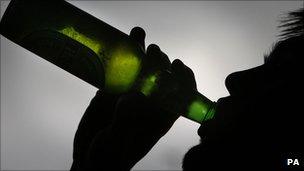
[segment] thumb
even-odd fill
[[[143,49],[145,52],[145,38],[146,34],[144,30],[140,27],[134,27],[131,31],[129,37],[130,35],[130,38],[140,44],[140,45]]]

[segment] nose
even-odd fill
[[[263,65],[250,69],[242,71],[235,72],[227,76],[225,83],[226,87],[230,94],[231,95],[237,95],[241,96],[255,93],[259,93],[267,83],[268,79],[267,78],[268,73],[265,70]]]

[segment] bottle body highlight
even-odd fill
[[[107,92],[117,94],[127,92],[134,88],[136,84],[137,89],[147,96],[149,96],[157,89],[160,75],[156,73],[152,73],[143,78],[139,78],[143,69],[143,57],[145,54],[143,50],[137,43],[130,39],[128,35],[109,25],[87,13],[62,0],[46,1],[36,1],[12,0],[1,20],[1,34],[21,46],[87,82],[94,86]],[[212,118],[214,114],[214,103],[194,90],[185,97],[187,101],[179,106],[167,106],[167,110],[174,112],[179,112],[189,119],[199,122]]]

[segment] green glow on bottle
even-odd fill
[[[103,62],[105,74],[105,87],[106,91],[113,93],[120,93],[128,91],[132,86],[136,79],[140,71],[141,67],[141,62],[140,58],[133,53],[128,47],[120,46],[112,49],[107,53],[110,55],[105,58],[100,60],[105,62]],[[97,54],[100,58],[104,57],[100,55],[103,49],[102,48],[100,41],[94,40],[75,30],[73,27],[69,26],[59,30],[59,32],[71,38],[89,48]]]
[[[213,118],[215,111],[214,107],[209,103],[205,103],[202,101],[198,99],[195,99],[190,105],[188,109],[188,113],[186,117],[199,123],[203,123],[202,122]]]
[[[61,30],[59,30],[59,32],[75,40],[84,45],[92,50],[97,54],[99,54],[100,53],[102,48],[101,49],[101,44],[98,42],[78,32],[72,27],[66,27]]]
[[[105,91],[113,93],[121,93],[129,91],[135,82],[140,72],[141,68],[141,59],[126,45],[121,44],[111,49],[107,52],[108,56],[105,57],[100,55],[104,49],[101,42],[90,38],[81,33],[77,31],[72,27],[69,26],[57,31],[71,38],[89,48],[97,54],[102,59],[105,73]],[[193,101],[191,102],[188,108],[188,112],[185,116],[190,119],[196,122],[201,123],[212,118],[215,112],[213,104],[207,99],[198,97]],[[159,74],[151,74],[144,79],[141,85],[140,90],[145,96],[150,96],[157,86],[156,81]]]
[[[115,50],[109,59],[109,60],[105,65],[105,89],[113,93],[120,93],[128,91],[133,85],[140,71],[141,67],[141,62],[140,58],[133,54],[128,48],[120,47]]]
[[[145,96],[149,96],[153,91],[156,87],[157,74],[151,74],[153,75],[149,75],[143,82],[141,87],[141,91]]]

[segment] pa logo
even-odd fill
[[[287,166],[300,166],[299,159],[295,158],[295,159],[288,158],[287,161]]]

